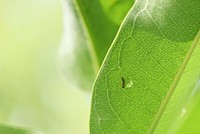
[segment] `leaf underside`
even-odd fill
[[[199,11],[200,0],[194,0],[190,1],[184,0],[169,0],[165,1],[161,0],[138,0],[128,14],[125,19],[104,61],[99,74],[94,85],[92,99],[90,123],[90,130],[91,134],[102,133],[110,134],[113,133],[120,134],[124,133],[128,134],[137,133],[159,133],[169,131],[170,133],[174,120],[179,120],[182,108],[188,99],[190,95],[189,93],[193,90],[200,75],[200,65],[198,62],[200,50],[199,44],[200,15]],[[166,126],[163,128],[160,126]]]

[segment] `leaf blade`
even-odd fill
[[[200,17],[198,13],[192,15],[194,20],[192,21],[188,20],[187,14],[181,14],[181,8],[177,7],[174,1],[169,0],[167,4],[162,1],[150,1],[138,1],[133,9],[130,11],[121,28],[118,35],[114,41],[112,46],[102,67],[94,86],[93,92],[92,105],[90,124],[90,129],[91,133],[114,133],[112,132],[121,133],[145,133],[147,132],[151,133],[154,129],[150,128],[160,107],[162,102],[169,90],[169,88],[181,66],[188,52],[192,45],[191,40],[194,40],[199,28]],[[125,91],[120,84],[121,77],[125,78],[126,83],[133,83],[132,87],[126,87]],[[189,8],[193,13],[197,11],[198,7],[194,8]],[[198,5],[199,1],[194,1],[192,6]],[[172,18],[178,18],[176,24]],[[183,1],[182,4],[186,5],[187,1]],[[174,83],[173,89],[177,86]],[[193,23],[195,19],[198,23]],[[184,28],[187,32],[183,33]],[[186,26],[194,26],[189,28]],[[178,79],[174,82],[178,83]],[[175,14],[173,10],[177,11]],[[156,7],[162,7],[161,9]]]

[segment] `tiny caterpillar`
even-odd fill
[[[122,82],[122,88],[125,88],[125,79],[122,77],[121,76]]]

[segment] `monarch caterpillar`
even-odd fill
[[[125,88],[125,80],[122,76],[121,78],[122,82],[122,88]]]

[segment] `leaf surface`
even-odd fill
[[[129,12],[124,21],[104,61],[99,74],[94,85],[93,91],[90,122],[90,130],[91,134],[102,133],[115,133],[120,134],[124,133],[128,134],[137,133],[156,133],[175,132],[179,126],[174,126],[173,121],[178,121],[182,119],[181,112],[186,103],[190,98],[190,94],[193,90],[198,80],[200,73],[200,65],[198,61],[200,58],[200,45],[199,41],[200,35],[199,28],[200,30],[200,9],[199,11],[200,0],[194,0],[190,1],[184,0],[169,0],[165,1],[161,0],[138,0]]]

